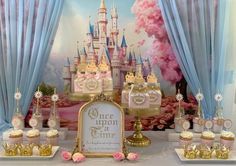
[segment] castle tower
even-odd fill
[[[117,9],[114,5],[113,3],[113,6],[111,10],[111,36],[116,44],[117,42],[118,44],[118,35],[119,33],[118,26],[117,22],[118,24],[118,16]]]
[[[93,28],[90,21],[90,17],[89,15],[89,20],[87,28],[86,37],[87,35],[87,45],[89,46],[91,43],[93,39]]]
[[[120,46],[122,51],[122,55],[125,56],[126,54],[127,46],[124,32],[126,30],[123,30],[123,34],[122,39],[121,46]]]
[[[70,64],[69,70],[70,68],[71,82],[71,91],[73,94],[74,90],[74,81],[76,77],[76,66],[74,64]]]
[[[98,38],[99,36],[98,22],[97,19],[94,24],[94,32],[93,30],[94,34],[93,32],[93,37]]]
[[[87,63],[92,63],[90,62],[95,61],[96,63],[95,53],[93,45],[93,43],[91,43],[88,50]]]
[[[99,19],[98,20],[99,36],[99,42],[100,46],[106,45],[107,41],[106,42],[107,38],[107,21],[106,17],[107,11],[104,0],[101,0],[100,7],[98,11],[98,15]]]
[[[111,61],[112,73],[113,81],[113,85],[114,89],[120,89],[121,87],[121,82],[120,78],[121,80],[120,72],[121,64],[120,60],[118,56],[119,56],[118,51],[117,44],[114,49],[113,55]]]
[[[140,53],[137,57],[136,62],[136,71],[141,71],[139,70],[143,71],[142,60]]]
[[[80,61],[80,54],[79,47],[79,43],[77,40],[77,56],[74,57],[74,65],[77,66],[79,65]]]
[[[132,59],[132,67],[136,67],[136,57],[135,52],[133,52]]]
[[[68,57],[67,60],[67,61],[63,68],[63,73],[64,87],[64,92],[67,94],[71,92],[71,81],[70,66],[70,62]]]
[[[107,47],[105,46],[101,47],[101,49],[99,55],[98,61],[100,64],[102,56],[105,56],[106,63],[108,64],[112,63],[111,62],[109,51]]]

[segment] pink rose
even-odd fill
[[[117,152],[113,154],[113,158],[118,161],[124,160],[125,159],[125,155],[121,152]]]
[[[74,153],[76,154],[73,154],[72,158],[74,162],[81,162],[85,160],[85,156],[83,154],[79,153]]]
[[[61,158],[65,161],[71,160],[72,154],[71,153],[66,151],[62,151],[61,154]]]
[[[137,153],[129,153],[127,157],[127,159],[131,161],[135,161],[138,160],[139,156]]]

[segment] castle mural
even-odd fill
[[[127,43],[125,33],[125,29],[119,26],[119,9],[113,4],[110,10],[107,8],[104,0],[101,0],[100,5],[98,9],[98,18],[92,25],[90,17],[89,17],[86,28],[86,40],[77,42],[83,43],[82,47],[77,46],[77,56],[75,56],[72,63],[68,58],[63,70],[64,88],[65,93],[71,93],[80,92],[79,88],[80,89],[84,89],[82,87],[80,88],[76,87],[76,82],[81,82],[86,79],[84,75],[80,74],[86,74],[86,65],[94,63],[94,68],[98,67],[101,62],[103,56],[108,67],[109,71],[106,72],[111,72],[113,83],[113,88],[119,90],[121,89],[124,81],[124,77],[127,72],[132,71],[132,72],[141,71],[145,78],[151,71],[151,66],[150,62],[148,58],[142,58],[141,54],[139,49],[139,54],[134,54],[136,53],[129,48],[129,43]],[[121,41],[119,41],[119,35],[122,35]],[[107,78],[108,79],[110,78],[108,73]]]

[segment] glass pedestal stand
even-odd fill
[[[142,127],[141,118],[143,117],[147,117],[157,115],[160,113],[160,108],[142,109],[134,109],[124,108],[127,114],[132,115],[136,116],[135,117],[134,129],[134,133],[126,138],[126,142],[127,144],[128,145],[136,147],[143,147],[147,146],[151,144],[151,140],[142,133]]]

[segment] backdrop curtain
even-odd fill
[[[226,71],[227,46],[228,42],[227,38],[229,35],[229,13],[230,1],[220,0],[159,0],[159,3],[170,41],[178,62],[185,78],[190,88],[194,95],[198,92],[199,88],[204,95],[204,99],[202,102],[203,114],[205,119],[211,119],[215,114],[215,109],[216,103],[213,96],[218,92],[223,93],[225,84],[229,81],[228,79],[232,73]]]
[[[17,88],[22,92],[22,98],[20,104],[22,107],[23,114],[26,115],[30,103],[34,92],[40,82],[49,54],[52,46],[54,37],[57,29],[59,20],[62,10],[64,0],[0,0],[0,132],[11,126],[11,120],[15,107],[14,94]]]

